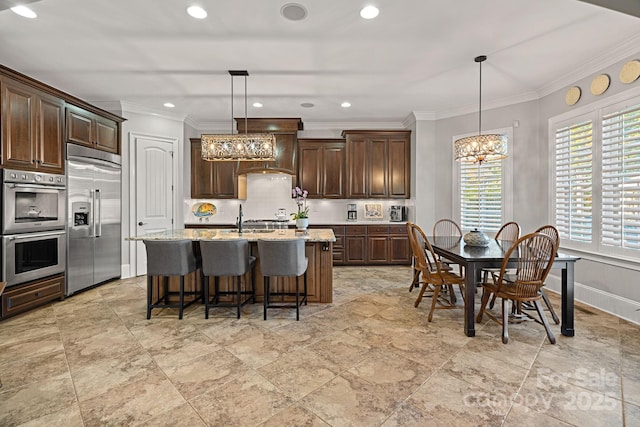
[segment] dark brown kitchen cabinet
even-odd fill
[[[70,104],[66,110],[66,141],[117,154],[119,153],[119,123]]]
[[[409,242],[406,233],[405,225],[391,225],[382,224],[378,225],[358,225],[336,226],[332,227],[337,240],[334,244],[334,265],[411,265],[411,260]],[[339,240],[339,233],[344,233],[344,240]],[[343,243],[343,248],[339,247]]]
[[[342,134],[346,139],[347,192],[346,198],[410,198],[410,131],[396,130],[378,130],[374,131],[360,130],[345,130]]]
[[[298,144],[298,186],[309,191],[309,198],[335,198],[340,199],[344,198],[346,166],[345,143],[343,139],[327,139],[323,140],[313,139],[299,139]]]
[[[64,299],[65,280],[64,275],[59,275],[40,280],[6,288],[1,298],[1,315],[2,319],[18,314],[57,299]]]
[[[202,198],[233,199],[238,198],[238,182],[236,174],[237,162],[233,161],[207,161],[202,159],[201,154],[201,140],[198,138],[191,138],[191,197],[195,199]]]
[[[367,226],[367,264],[389,264],[388,254],[389,256],[389,235],[388,237],[389,230],[387,225],[377,225],[375,226]]]
[[[64,173],[64,143],[63,138],[64,100],[8,78],[2,78],[1,84],[2,112],[2,163],[4,167],[55,173]]]
[[[344,254],[345,264],[362,265],[366,264],[367,258],[366,259],[367,243],[366,226],[359,226],[356,225],[352,226],[345,226],[345,233]]]
[[[279,172],[294,175],[297,173],[297,149],[298,143],[297,132],[303,129],[303,124],[300,118],[247,118],[245,127],[245,118],[236,118],[238,133],[273,133],[276,139],[276,157],[275,161],[242,161],[239,163],[238,174],[244,174],[252,172]]]
[[[411,253],[410,246],[406,230],[406,225],[389,225],[389,253],[388,258],[389,264],[402,264],[407,265],[411,264]]]
[[[336,240],[333,244],[333,265],[341,265],[345,264],[345,226],[331,226],[335,236]]]

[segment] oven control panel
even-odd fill
[[[66,184],[65,175],[34,172],[13,170],[9,169],[4,169],[3,174],[3,179],[5,183],[20,183],[33,184],[57,186],[64,187]]]

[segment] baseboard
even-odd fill
[[[640,325],[640,303],[632,300],[578,283],[574,283],[574,292],[575,300],[626,320]],[[546,288],[559,294],[561,293],[561,278],[549,275],[547,279]]]

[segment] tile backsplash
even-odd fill
[[[278,209],[283,208],[289,213],[293,213],[297,211],[295,200],[291,198],[291,191],[293,187],[293,176],[280,174],[247,174],[247,200],[227,199],[184,199],[184,213],[185,223],[190,224],[206,223],[213,224],[234,224],[238,215],[239,205],[242,204],[244,219],[276,219],[275,214]],[[364,215],[365,204],[374,203],[382,205],[383,218],[376,221],[389,221],[390,206],[395,205],[410,206],[411,200],[400,199],[393,200],[321,199],[310,199],[306,201],[309,208],[309,218],[311,224],[335,224],[347,222],[347,204],[356,204],[358,222],[372,222],[377,220],[365,220]],[[216,206],[216,214],[209,217],[196,217],[192,211],[195,204],[201,202],[210,202]],[[413,214],[413,209],[409,206],[409,220]]]

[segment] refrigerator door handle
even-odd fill
[[[91,228],[89,237],[95,237],[96,231],[96,197],[95,190],[91,189],[93,190],[90,190],[91,198]]]
[[[96,189],[95,192],[97,196],[97,222],[96,220],[97,227],[95,233],[95,237],[101,237],[102,233],[102,197],[100,189]]]

